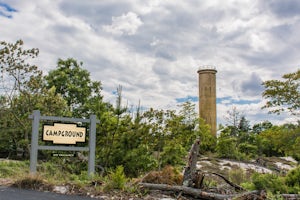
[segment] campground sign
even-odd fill
[[[38,152],[39,150],[72,151],[70,152],[79,151],[84,151],[88,152],[88,174],[91,175],[95,172],[95,159],[96,137],[96,124],[101,121],[97,120],[95,115],[90,115],[90,118],[86,119],[76,118],[63,117],[49,116],[42,116],[39,110],[34,110],[32,115],[28,116],[32,121],[31,147],[30,152],[30,173],[35,174],[37,170],[37,166]],[[54,145],[40,145],[39,142],[40,135],[42,136],[43,141],[52,141]],[[41,121],[53,122],[53,125],[43,125],[43,129],[42,134],[40,134],[40,124]],[[82,143],[86,141],[86,137],[88,137],[88,146],[76,146],[78,142],[82,142]],[[80,123],[89,124],[88,128],[84,127],[78,127],[76,123]]]
[[[54,125],[43,125],[43,140],[46,141],[53,141],[54,144],[76,144],[76,142],[85,142],[86,132],[86,128],[84,127],[78,127],[77,124],[54,123]]]

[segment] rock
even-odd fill
[[[110,200],[111,198],[107,196],[103,195],[99,196],[98,196],[95,198],[102,200]]]
[[[66,194],[69,190],[68,186],[54,186],[53,191],[57,193],[64,194]]]

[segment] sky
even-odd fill
[[[92,80],[101,81],[103,88],[102,94],[105,100],[114,104],[116,100],[116,90],[120,84],[122,88],[123,103],[131,107],[136,107],[139,103],[145,109],[153,108],[158,109],[179,109],[178,105],[188,100],[196,104],[196,112],[198,109],[198,77],[197,70],[204,66],[214,66],[217,71],[217,123],[225,125],[229,123],[226,119],[228,111],[235,109],[253,124],[268,120],[275,124],[298,121],[295,117],[284,113],[280,115],[268,114],[268,110],[261,109],[265,102],[262,96],[263,89],[262,82],[276,79],[280,80],[283,74],[295,72],[300,68],[300,0],[292,0],[186,0],[90,0],[86,1],[78,0],[28,0],[24,1],[16,0],[0,0],[0,40],[13,43],[19,39],[24,40],[24,48],[38,48],[40,52],[38,57],[34,61],[45,74],[55,69],[58,58],[64,59],[73,58],[83,62],[83,68],[90,72]]]

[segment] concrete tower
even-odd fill
[[[209,66],[205,66],[203,67],[199,67],[201,68],[197,71],[199,75],[199,116],[205,120],[207,124],[211,125],[211,134],[215,136],[216,136],[217,127],[216,120],[217,115],[216,112],[216,75],[217,71],[215,67]]]

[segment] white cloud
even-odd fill
[[[134,35],[137,31],[138,29],[143,23],[136,13],[130,12],[127,13],[122,15],[123,16],[116,17],[112,17],[112,24],[110,25],[104,25],[103,28],[104,30],[113,34],[120,35],[125,34],[130,35]]]

